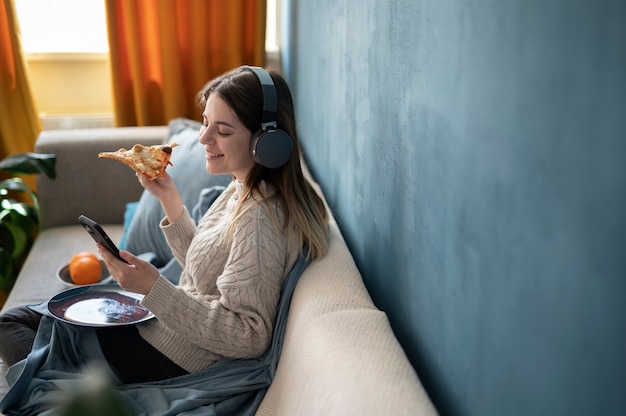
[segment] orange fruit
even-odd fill
[[[98,258],[94,253],[87,251],[80,251],[73,255],[71,259],[70,260],[70,264],[75,260],[82,257],[88,257],[98,260]]]
[[[101,263],[95,254],[88,252],[79,252],[72,257],[69,263],[69,274],[71,279],[75,284],[82,285],[97,283],[100,279],[102,271]]]

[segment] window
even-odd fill
[[[104,0],[15,0],[16,11],[20,25],[23,51],[28,54],[43,53],[108,53],[105,4]],[[280,0],[267,0],[267,17],[266,50],[274,53],[278,51],[279,37],[278,26],[279,22],[278,13]]]
[[[108,46],[106,24],[105,4],[104,0],[15,0],[16,11],[20,26],[22,46],[25,53],[31,54],[38,53],[108,53]]]
[[[279,49],[280,39],[279,26],[280,18],[279,14],[280,6],[280,0],[267,0],[266,39],[265,48],[267,53],[277,53]]]
[[[14,0],[21,33],[22,48],[26,56],[34,99],[40,112],[44,129],[60,128],[99,127],[113,123],[113,112],[105,0]],[[280,68],[278,49],[278,12],[281,0],[267,0],[266,58],[269,66]]]

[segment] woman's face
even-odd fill
[[[252,134],[241,122],[235,113],[217,93],[210,93],[203,114],[203,125],[200,131],[199,141],[204,146],[206,153],[206,169],[212,175],[231,174],[240,182],[245,182],[247,175],[255,164],[249,151],[249,144]]]

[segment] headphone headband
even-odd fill
[[[276,89],[270,74],[264,69],[260,67],[248,66],[248,68],[256,75],[260,82],[263,90],[263,101],[262,124],[262,128],[265,130],[268,126],[277,127],[276,117],[277,115],[277,105],[278,103]]]

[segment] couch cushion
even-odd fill
[[[326,257],[309,265],[302,275],[293,295],[283,347],[276,375],[257,413],[258,416],[325,414],[354,415],[433,415],[437,414],[404,352],[395,337],[384,312],[378,310],[373,303],[335,222],[331,220],[329,253]]]
[[[429,398],[394,335],[385,314],[376,310],[350,310],[333,312],[318,316],[305,326],[293,327],[287,336],[291,344],[284,347],[276,376],[256,416],[273,415],[309,415],[376,416],[380,415],[409,416],[437,415]]]
[[[186,119],[173,119],[169,125],[169,134],[164,143],[177,142],[180,146],[176,147],[172,153],[171,160],[172,165],[167,171],[175,182],[183,202],[190,212],[198,202],[202,190],[217,185],[226,185],[231,179],[230,175],[213,176],[206,172],[205,163],[205,154],[203,146],[198,142],[200,123]],[[165,264],[173,255],[158,224],[165,215],[158,200],[147,191],[143,191],[134,215],[125,237],[125,245],[127,250],[135,254],[151,252],[156,254],[159,264]]]

